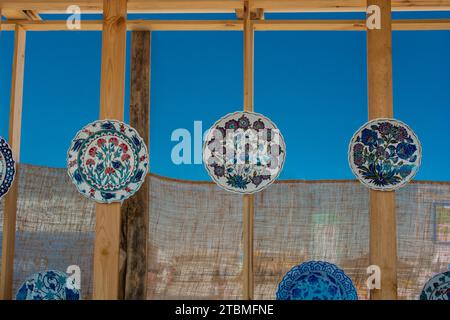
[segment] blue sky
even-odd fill
[[[367,119],[366,48],[365,32],[257,32],[255,38],[255,111],[270,117],[278,126],[286,139],[287,159],[280,179],[353,179],[347,161],[347,146],[352,135]],[[171,151],[176,143],[170,140],[173,129],[184,128],[193,132],[194,121],[202,121],[204,131],[225,114],[242,109],[242,32],[152,32],[151,128],[151,171],[161,175],[194,180],[209,180],[203,165],[174,165],[171,160]],[[67,150],[74,135],[81,127],[98,118],[100,77],[101,32],[28,32],[27,39],[21,162],[53,167],[65,167]],[[450,161],[450,31],[393,32],[394,116],[411,126],[421,140],[423,149],[423,162],[416,179],[425,180],[450,181],[450,169],[446,168]],[[0,40],[0,135],[7,137],[13,37],[13,32],[1,32]],[[363,18],[360,13],[346,14],[280,14],[266,15],[267,19],[300,18],[336,19]],[[434,13],[397,13],[394,18],[450,18],[450,12]],[[198,19],[200,15],[164,15],[163,19]],[[233,15],[201,15],[203,19],[220,18],[233,19]],[[128,68],[127,64],[126,95],[126,121],[128,121]]]

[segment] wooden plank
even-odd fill
[[[121,249],[125,255],[125,259],[121,273],[121,277],[122,281],[121,290],[125,299],[142,300],[146,298],[147,286],[147,252],[149,216],[149,181],[148,176],[138,192],[130,198],[124,201],[122,208],[122,228]],[[137,130],[147,146],[149,146],[150,114],[150,99],[151,33],[148,31],[136,31],[132,33],[131,55],[130,88],[130,125]]]
[[[370,190],[370,252],[369,256],[370,264],[379,266],[381,270],[381,290],[372,290],[370,299],[379,300],[397,299],[397,250],[395,196],[395,191],[386,192]],[[393,114],[392,60],[391,0],[368,0],[368,5],[378,5],[381,9],[381,29],[367,30],[368,90],[369,120],[381,117],[391,118]]]
[[[245,300],[253,300],[254,283],[253,264],[254,253],[253,250],[253,231],[254,209],[254,195],[243,195],[243,245],[244,249],[243,262],[243,296]],[[254,93],[253,85],[254,67],[254,35],[253,24],[251,20],[251,14],[249,2],[246,0],[244,7],[243,15],[244,19],[243,43],[244,53],[244,68],[243,72],[244,76],[244,111],[253,112],[254,103],[253,99]]]
[[[122,120],[124,115],[124,86],[125,72],[127,0],[104,0],[104,19],[102,41],[102,58],[100,98],[100,118]],[[94,256],[94,278],[93,299],[117,299],[118,295],[119,277],[120,226],[121,216],[120,202],[111,204],[96,204],[96,229]]]
[[[0,299],[12,299],[13,270],[14,262],[16,219],[18,192],[20,154],[21,129],[22,111],[23,89],[25,58],[26,32],[22,27],[17,26],[15,31],[14,50],[12,74],[10,109],[9,134],[9,142],[13,156],[16,162],[16,174],[15,179],[8,193],[5,197],[2,248],[2,262],[0,282]]]
[[[243,21],[227,20],[202,21],[189,20],[133,20],[127,22],[127,31],[243,31]],[[365,20],[253,20],[253,26],[255,31],[366,31]],[[422,20],[414,19],[396,20],[392,21],[392,29],[395,31],[415,31],[450,30],[450,19],[426,19]],[[55,20],[41,21],[13,21],[2,21],[2,31],[14,31],[16,24],[20,25],[27,31],[73,31],[66,28],[66,21]],[[102,31],[102,21],[98,20],[91,20],[89,21],[83,21],[81,25],[81,30],[73,30],[76,31]]]
[[[243,0],[128,0],[128,12],[133,13],[214,13],[235,12],[235,9],[243,9]],[[366,8],[366,0],[252,0],[251,9],[257,8],[262,9],[266,12],[363,12]],[[37,10],[42,13],[64,13],[66,9],[69,5],[78,5],[83,13],[97,13],[102,11],[102,0],[0,0],[0,8],[6,9]],[[397,11],[427,11],[450,10],[450,0],[392,0],[392,10]]]

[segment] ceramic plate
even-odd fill
[[[79,192],[89,198],[101,203],[120,202],[130,197],[139,189],[146,177],[149,162],[147,149],[143,140],[135,130],[124,123],[113,120],[102,120],[91,123],[78,132],[72,143],[68,152],[68,173]]]
[[[228,191],[244,194],[251,194],[262,190],[275,181],[283,168],[286,150],[284,140],[276,126],[271,120],[260,114],[247,112],[236,112],[225,116],[215,123],[208,132],[203,149],[203,158],[206,170],[217,185]]]
[[[0,199],[8,192],[13,182],[15,175],[15,162],[12,156],[12,152],[8,144],[4,139],[0,137]]]
[[[16,295],[16,300],[80,300],[80,295],[79,290],[75,289],[73,283],[68,284],[68,278],[71,282],[66,273],[54,270],[51,270],[34,274],[23,283]]]
[[[425,285],[420,296],[420,300],[450,300],[450,271],[447,271],[436,275],[431,278]]]
[[[357,292],[350,278],[343,271],[333,264],[321,261],[309,261],[295,267],[286,274],[280,283],[276,295],[277,300],[357,300]]]
[[[370,121],[364,125],[354,134],[349,145],[348,156],[351,169],[359,181],[371,189],[385,191],[391,191],[399,188],[403,186],[412,179],[419,169],[421,161],[421,146],[417,137],[414,133],[407,125],[400,121],[393,119],[385,119],[381,118]]]

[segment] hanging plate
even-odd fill
[[[131,128],[127,124],[114,120],[103,120],[91,123],[78,132],[71,145],[68,152],[68,173],[79,192],[89,198],[101,203],[119,202],[132,196],[141,186],[147,174],[149,161],[147,149],[144,142],[135,129]]]
[[[420,300],[450,300],[450,271],[445,271],[447,272],[440,273],[432,277],[425,285],[420,296]]]
[[[310,261],[301,264],[290,270],[284,277],[280,283],[276,295],[276,300],[357,300],[357,292],[350,278],[339,268],[333,264],[321,261]]]
[[[416,135],[407,125],[400,121],[393,119],[378,118],[368,122],[361,127],[353,136],[349,145],[348,153],[349,163],[352,171],[359,181],[371,189],[385,191],[391,191],[399,188],[403,186],[412,179],[419,169],[421,161],[421,145]]]
[[[13,158],[11,149],[7,142],[2,138],[0,136],[0,200],[8,192],[13,182],[15,175],[15,162]]]
[[[283,168],[286,149],[283,137],[277,127],[271,120],[260,114],[249,112],[236,112],[225,116],[215,123],[208,132],[203,149],[203,158],[206,170],[217,185],[228,191],[244,194],[251,194],[262,190],[275,181]]]
[[[74,280],[70,279],[64,272],[52,270],[47,271],[34,274],[23,283],[16,295],[16,300],[80,300],[80,294],[79,290],[75,288]]]

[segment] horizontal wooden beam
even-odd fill
[[[151,13],[212,13],[235,12],[235,9],[243,9],[243,0],[128,0],[128,12]],[[266,12],[338,12],[365,11],[366,4],[366,0],[252,0],[250,5],[252,9],[258,8],[262,9]],[[36,10],[42,13],[64,13],[69,5],[78,5],[83,13],[102,12],[102,0],[0,0],[0,9],[29,10]],[[450,10],[450,0],[392,0],[392,10],[397,11],[409,11]]]
[[[192,20],[128,20],[126,28],[130,31],[234,31],[243,31],[243,25],[242,21],[234,20],[215,20],[211,21],[205,20],[196,21]],[[253,24],[255,31],[366,31],[365,20],[254,20]],[[14,31],[16,25],[20,25],[25,31],[72,31],[67,28],[66,21],[55,20],[39,21],[24,21],[8,20],[2,22],[1,29],[4,31]],[[393,30],[401,31],[428,30],[450,30],[450,19],[428,19],[424,20],[393,20]],[[89,21],[82,21],[80,31],[102,31],[102,20],[91,20]]]

